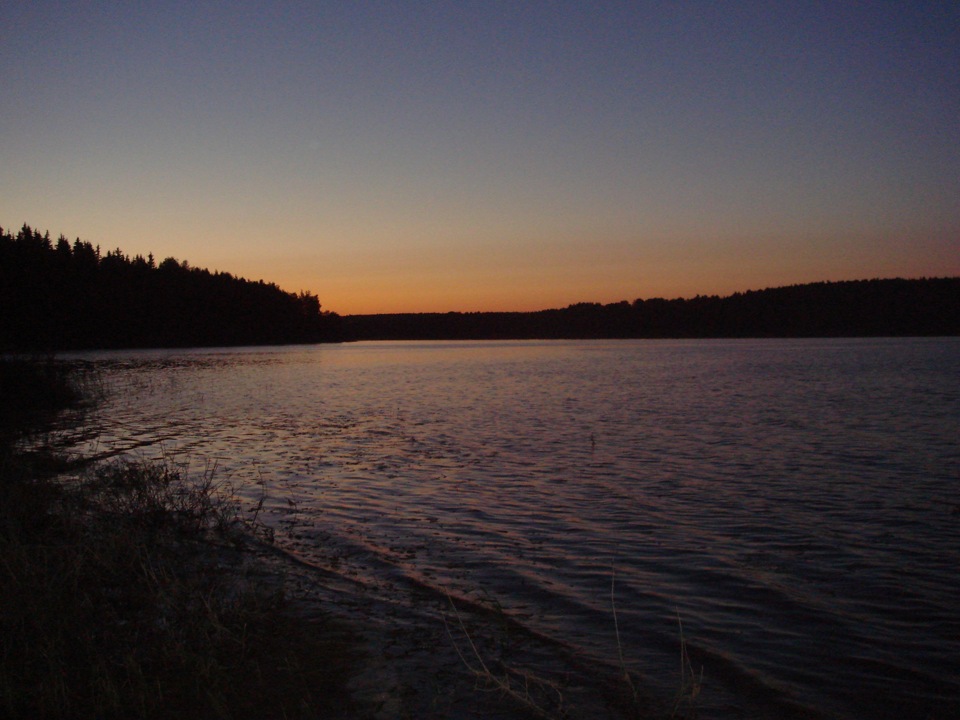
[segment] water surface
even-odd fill
[[[779,716],[788,710],[848,718],[951,717],[960,710],[960,581],[960,342],[956,339],[374,343],[283,348],[157,351],[85,355],[103,370],[107,397],[94,423],[100,432],[90,451],[126,449],[139,456],[172,458],[198,472],[214,467],[253,500],[266,489],[265,517],[283,548],[400,597],[405,587],[426,586],[499,607],[525,626],[565,644],[599,669],[618,661],[613,602],[626,661],[652,686],[668,690],[677,684],[681,627],[693,664],[704,671],[702,714],[721,717]]]

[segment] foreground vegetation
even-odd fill
[[[68,473],[69,481],[57,480],[72,464],[47,448],[27,450],[24,442],[60,409],[79,403],[81,395],[56,365],[5,361],[0,362],[0,389],[5,400],[0,421],[0,716],[15,718],[201,717],[206,718],[305,718],[349,714],[349,702],[343,693],[352,647],[347,631],[326,621],[307,621],[288,612],[280,581],[249,565],[249,555],[237,549],[252,530],[228,490],[209,475],[197,482],[169,465],[122,461]]]

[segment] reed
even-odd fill
[[[497,672],[494,672],[475,643],[451,597],[447,597],[456,622],[456,626],[469,652],[463,651],[444,615],[444,622],[447,634],[459,658],[476,682],[479,689],[494,691],[509,699],[533,716],[546,719],[565,717],[564,696],[561,687],[529,670],[510,666],[499,659],[496,664]]]
[[[702,689],[703,677],[703,670],[702,665],[699,674],[694,670],[688,651],[681,618],[678,610],[677,617],[680,639],[680,682],[673,708],[670,718],[683,717],[688,719],[697,717],[697,702]]]
[[[450,623],[445,615],[443,619],[447,634],[460,660],[480,689],[497,692],[533,716],[554,719],[577,717],[577,709],[566,702],[563,686],[529,670],[511,665],[501,657],[485,655],[469,630],[452,598],[447,595],[454,622]],[[680,676],[673,703],[658,700],[641,690],[628,668],[621,636],[616,601],[615,573],[611,572],[610,599],[616,647],[617,678],[596,678],[595,689],[602,697],[601,705],[616,717],[652,720],[661,718],[692,720],[698,716],[698,703],[703,681],[703,670],[695,672],[690,658],[679,612],[677,616],[680,645]],[[494,603],[496,615],[504,613],[498,602]],[[505,621],[500,624],[506,628],[510,624]]]
[[[615,591],[615,572],[611,570],[611,606],[621,677],[629,692],[634,707],[639,707],[639,692],[627,668],[620,635],[619,626],[619,622],[616,608]]]
[[[250,566],[248,554],[235,549],[240,538],[252,532],[228,486],[217,482],[212,471],[192,480],[171,464],[119,461],[90,470],[68,482],[36,476],[36,468],[6,450],[0,465],[0,715],[12,718],[321,717],[350,704],[343,691],[352,651],[347,632],[327,621],[299,619],[287,612],[281,580]]]

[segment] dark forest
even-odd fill
[[[306,343],[340,340],[340,317],[322,310],[318,298],[308,293],[289,294],[273,284],[237,278],[228,273],[190,267],[189,262],[168,258],[157,264],[152,256],[129,258],[119,249],[104,254],[90,243],[77,239],[72,243],[61,235],[56,241],[25,224],[16,235],[0,230],[0,350],[29,351],[147,347],[225,346]]]
[[[504,339],[645,338],[931,336],[960,334],[960,278],[906,280],[896,279],[813,283],[740,293],[725,297],[700,296],[690,299],[651,299],[609,304],[581,303],[560,309],[535,312],[406,314],[345,316],[345,333],[355,339]]]
[[[152,256],[130,258],[119,249],[104,253],[86,241],[55,240],[25,224],[16,235],[0,228],[0,351],[51,351],[110,348],[260,345],[362,340],[650,338],[910,336],[960,335],[960,278],[884,279],[813,283],[719,296],[698,296],[691,299],[640,299],[609,304],[585,303],[534,312],[421,313],[341,316],[322,309],[318,297],[309,293],[289,293],[272,284],[190,266],[171,257],[157,263]]]

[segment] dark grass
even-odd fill
[[[239,547],[252,531],[229,492],[210,475],[189,480],[176,468],[160,463],[115,462],[91,468],[66,480],[53,473],[60,465],[42,454],[17,452],[17,442],[53,418],[58,409],[80,401],[81,394],[60,383],[69,376],[34,367],[2,368],[5,387],[18,386],[19,409],[5,417],[6,431],[0,451],[0,716],[15,718],[167,718],[305,718],[350,715],[350,701],[343,690],[356,652],[349,631],[331,621],[299,618],[288,610],[280,577],[261,569]]]

